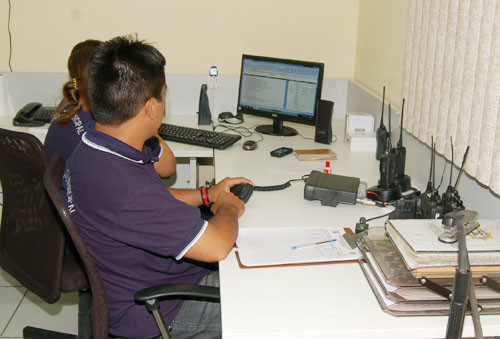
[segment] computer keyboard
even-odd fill
[[[183,143],[212,148],[221,149],[221,150],[225,149],[241,139],[241,135],[236,135],[219,132],[215,132],[201,129],[165,124],[162,123],[158,131],[159,135],[166,140]]]

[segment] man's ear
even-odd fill
[[[154,118],[154,106],[156,99],[153,97],[152,97],[148,99],[145,104],[145,113],[152,121]]]

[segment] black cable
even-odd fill
[[[306,177],[307,177],[310,175],[308,174],[303,176],[299,179],[293,179],[289,180],[283,184],[278,185],[264,186],[254,186],[254,191],[271,191],[282,190],[287,188],[290,187],[292,182],[299,181],[305,181]]]
[[[298,131],[298,135],[302,137],[303,139],[310,140],[314,140],[314,138],[311,138],[305,137],[299,132]]]
[[[11,0],[8,0],[8,22],[7,26],[9,38],[9,54],[8,65],[11,72],[12,72],[11,60],[12,56],[12,37],[10,29],[11,15]]]
[[[243,137],[250,137],[256,134],[260,136],[260,139],[256,141],[257,143],[264,140],[264,138],[260,133],[252,131],[251,129],[257,125],[251,126],[253,127],[248,128],[244,126],[229,126],[220,124],[216,124],[215,126],[214,124],[214,131],[219,127],[225,128],[226,129],[220,132],[222,132],[231,131],[240,135]]]
[[[392,211],[390,212],[380,216],[374,217],[367,219],[366,218],[366,222],[377,219],[382,218],[388,216],[392,213],[394,212]]]
[[[300,133],[299,131],[298,134],[298,135],[304,139],[309,140],[314,140],[314,138],[312,138],[306,137],[301,134]],[[333,135],[331,136],[336,138],[331,142],[334,143],[338,140],[338,139],[336,135],[332,134]]]

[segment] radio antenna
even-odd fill
[[[435,144],[433,141],[432,156],[432,185],[434,191],[435,183]]]
[[[384,114],[385,98],[385,86],[383,86],[383,98],[382,103],[381,118],[379,128],[382,128],[384,126],[383,123]]]
[[[392,147],[391,138],[391,105],[389,102],[388,109],[388,128],[389,126],[388,135],[388,142],[387,140],[388,147],[388,151],[390,152]]]
[[[402,143],[403,133],[403,122],[404,108],[405,100],[403,97],[402,102],[401,116],[400,131],[400,137],[397,146],[399,147],[403,147],[403,141]]]
[[[433,136],[431,136],[431,142],[432,146],[431,151],[431,161],[430,168],[429,177],[426,190],[426,193],[432,193],[433,189],[432,175],[433,173],[433,157],[434,145]]]
[[[449,187],[453,186],[452,185],[452,175],[454,164],[454,152],[453,141],[452,136],[450,136],[451,150],[451,161],[450,172]]]
[[[466,161],[470,146],[467,146],[466,150],[464,154],[462,162],[460,171],[455,184],[454,188],[456,189],[462,174],[464,169],[464,165]]]
[[[384,118],[385,95],[385,85],[383,88],[383,92],[382,109],[379,128],[377,129],[376,134],[377,147],[376,150],[376,159],[379,160],[386,150],[387,149],[387,145],[388,133],[386,128],[383,122]]]

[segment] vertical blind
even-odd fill
[[[500,193],[500,0],[410,0],[403,88],[403,95],[406,99],[407,105],[405,109],[404,128],[418,139],[430,146],[433,136],[437,151],[451,161],[451,140],[453,141],[455,165],[460,166],[466,149],[470,146],[465,167],[465,171],[496,194]]]

